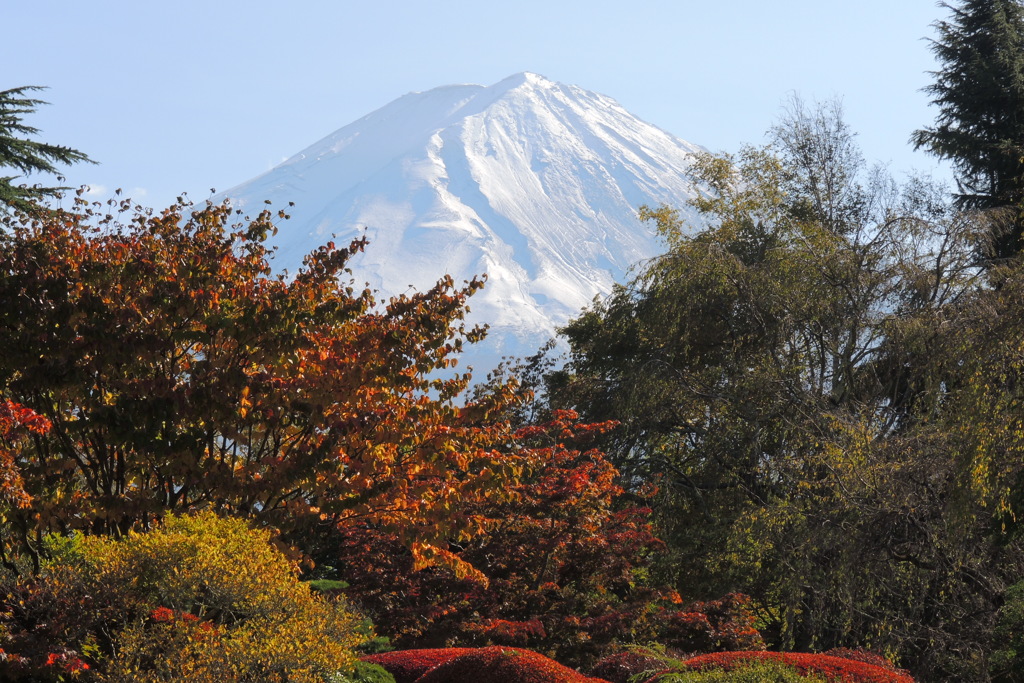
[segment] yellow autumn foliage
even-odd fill
[[[324,599],[298,580],[298,567],[272,544],[270,531],[250,528],[243,520],[219,518],[210,512],[187,516],[167,516],[162,525],[147,533],[130,533],[126,538],[82,537],[64,567],[53,567],[52,575],[68,572],[84,572],[76,577],[115,602],[105,609],[124,620],[112,640],[112,653],[101,667],[101,679],[113,683],[187,680],[191,683],[246,681],[313,683],[333,680],[356,665],[353,648],[366,637],[360,631],[361,620],[342,603]]]

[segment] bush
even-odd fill
[[[682,664],[689,669],[699,671],[715,669],[732,670],[759,661],[772,661],[784,664],[794,669],[804,676],[820,676],[825,679],[854,683],[913,683],[913,679],[901,671],[843,657],[804,653],[789,653],[750,651],[748,652],[726,652],[702,655],[687,660]]]
[[[362,661],[380,665],[390,673],[395,679],[396,683],[414,683],[429,670],[454,658],[473,651],[467,648],[439,648],[437,649],[422,649],[398,651],[370,655],[362,657]]]
[[[700,670],[688,670],[685,663],[668,655],[661,649],[635,648],[604,659],[590,673],[613,683],[723,683],[727,682],[748,683],[824,683],[827,679],[810,672],[803,672],[788,664],[772,659],[762,660],[754,659],[738,662],[732,668],[708,668]]]
[[[628,683],[635,677],[646,672],[655,672],[670,668],[665,665],[664,660],[659,653],[647,649],[637,648],[621,652],[605,657],[597,662],[590,670],[591,676],[615,683]]]
[[[476,649],[448,660],[431,669],[418,679],[417,683],[532,683],[606,683],[597,679],[587,677],[544,656],[528,650],[493,646]]]
[[[853,660],[875,665],[893,672],[909,676],[909,672],[897,667],[887,658],[879,654],[863,649],[839,648],[833,648],[820,654]]]
[[[13,594],[27,597],[30,609],[10,613],[3,646],[30,643],[34,632],[45,645],[36,647],[36,661],[29,660],[20,667],[44,671],[53,654],[67,656],[88,651],[93,669],[109,683],[188,680],[192,683],[218,683],[247,680],[321,683],[356,668],[355,648],[364,638],[365,626],[342,602],[323,599],[298,580],[298,567],[271,543],[270,531],[252,529],[242,520],[219,518],[210,512],[189,516],[168,516],[162,525],[147,533],[129,533],[122,541],[103,536],[52,541],[53,559],[44,564],[40,577],[18,583]],[[45,626],[62,623],[61,632]],[[7,673],[0,662],[0,679]]]
[[[767,660],[765,661],[748,661],[732,669],[710,669],[706,670],[663,673],[657,674],[648,680],[647,683],[825,683],[829,679],[810,673],[804,673],[793,667],[778,661]]]
[[[383,667],[377,664],[361,660],[357,660],[354,671],[341,679],[338,683],[396,683],[395,678]]]

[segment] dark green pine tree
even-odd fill
[[[0,177],[0,207],[6,206],[28,211],[38,208],[38,201],[68,188],[64,187],[48,187],[14,182],[23,175],[33,173],[59,173],[56,164],[71,164],[81,162],[95,163],[83,153],[68,147],[53,145],[28,139],[38,133],[37,129],[22,122],[23,117],[35,111],[37,107],[47,102],[29,97],[27,93],[44,89],[38,86],[23,86],[0,92],[0,169],[16,169],[20,175]]]
[[[914,145],[953,162],[959,187],[958,198],[961,207],[976,209],[1004,209],[1000,220],[994,220],[990,256],[998,260],[1021,253],[1024,228],[1024,7],[1019,0],[963,0],[959,5],[941,4],[952,12],[951,20],[937,22],[938,37],[931,45],[943,68],[933,73],[936,82],[925,90],[935,98],[931,102],[939,106],[939,114],[934,127],[916,131],[911,138]]]

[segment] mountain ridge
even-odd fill
[[[296,271],[304,255],[327,240],[343,241],[366,236],[370,246],[352,262],[353,274],[386,296],[429,287],[447,272],[458,282],[486,272],[488,285],[470,301],[469,322],[490,324],[489,339],[464,356],[479,371],[486,371],[504,354],[531,354],[567,320],[625,276],[632,264],[660,253],[658,238],[635,217],[640,204],[669,204],[682,209],[693,195],[685,172],[697,147],[634,117],[612,98],[523,71],[490,86],[462,84],[407,94],[324,137],[267,172],[224,193],[239,209],[296,203],[272,244],[277,247],[274,269]]]

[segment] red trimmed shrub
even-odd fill
[[[820,654],[767,652],[759,651],[742,651],[740,652],[722,652],[697,656],[685,661],[684,665],[689,669],[700,670],[719,668],[730,670],[750,660],[771,660],[780,661],[796,669],[803,674],[820,674],[839,681],[854,683],[914,683],[913,679],[905,673],[889,668],[857,660]]]
[[[607,683],[600,679],[590,678],[560,664],[549,658],[529,650],[493,646],[474,650],[440,664],[423,675],[416,683]]]
[[[387,652],[360,657],[364,661],[373,663],[385,668],[395,679],[396,683],[413,683],[425,673],[436,666],[455,658],[474,651],[468,648],[441,648],[439,649],[422,649]]]
[[[879,654],[867,650],[846,648],[833,648],[820,654],[849,659],[875,665],[903,675],[909,676],[909,672],[903,669],[898,668],[887,658]]]

